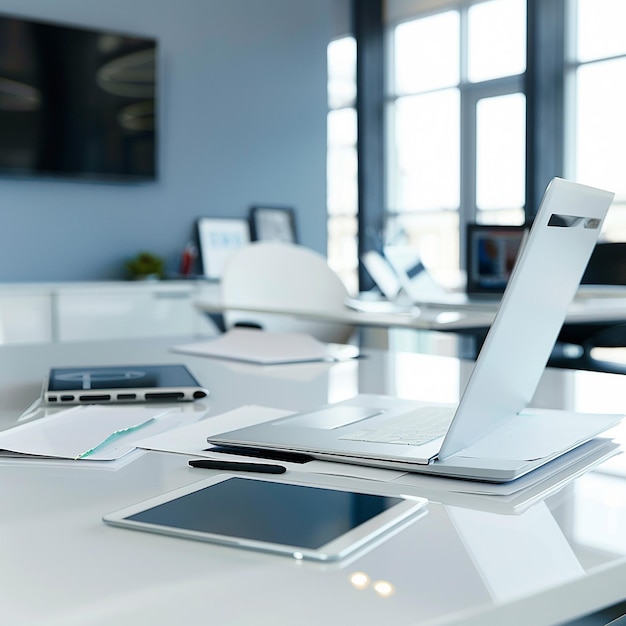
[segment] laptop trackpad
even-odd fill
[[[322,429],[335,429],[382,413],[382,409],[351,406],[344,406],[338,407],[333,407],[312,412],[302,414],[274,422],[276,425],[285,426],[289,426],[308,427]]]

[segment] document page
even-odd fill
[[[181,425],[182,415],[180,411],[172,408],[116,405],[111,406],[86,405],[67,409],[52,415],[20,425],[0,433],[0,450],[14,454],[67,459],[114,460],[135,449],[135,441],[146,436]]]

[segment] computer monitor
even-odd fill
[[[480,294],[488,294],[499,295],[503,293],[508,281],[527,227],[522,225],[499,225],[467,224],[466,266],[467,276],[467,293],[471,295]]]

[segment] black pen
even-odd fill
[[[196,459],[188,462],[191,467],[208,469],[247,472],[253,472],[273,474],[281,474],[287,472],[284,466],[262,463],[253,463],[229,461],[224,461],[208,459]]]

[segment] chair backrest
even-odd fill
[[[296,316],[239,311],[236,306],[255,307],[272,307],[294,311],[327,313],[345,311],[345,302],[348,292],[342,281],[328,265],[324,256],[301,245],[278,242],[263,241],[253,243],[238,250],[229,258],[221,279],[222,300],[228,307],[224,315],[225,327],[229,328],[237,324],[248,324],[257,325],[267,331],[294,332],[308,333],[321,341],[343,343],[348,340],[354,329],[352,325],[313,320],[301,319]]]

